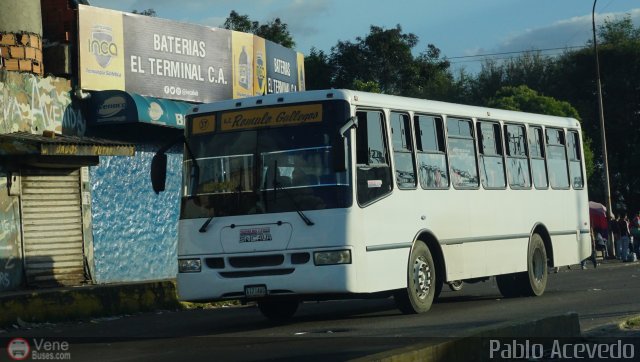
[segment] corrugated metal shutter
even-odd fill
[[[76,285],[85,281],[82,223],[80,176],[79,170],[56,169],[48,170],[22,170],[22,192],[21,196],[23,229],[23,238],[26,276],[28,284],[32,286]]]

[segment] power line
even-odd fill
[[[474,58],[480,58],[497,56],[515,54],[522,54],[536,52],[542,52],[553,51],[575,49],[584,48],[587,46],[570,46],[566,47],[551,48],[539,49],[534,49],[517,51],[507,52],[492,53],[482,54],[463,56],[450,57],[446,57],[447,60],[457,59]]]

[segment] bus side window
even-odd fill
[[[447,123],[448,142],[447,143],[449,159],[451,170],[452,185],[456,188],[477,188],[479,184],[478,172],[476,164],[476,155],[472,121],[464,119],[448,118]]]
[[[357,196],[359,204],[365,205],[391,192],[392,185],[391,178],[391,169],[389,159],[389,154],[385,134],[384,117],[381,111],[359,111],[356,113],[359,122],[356,131],[356,162]]]
[[[531,127],[530,126],[528,136],[530,157],[534,184],[537,189],[544,189],[548,188],[547,170],[546,169],[544,145],[541,127]]]
[[[425,189],[447,189],[449,186],[449,174],[446,160],[444,134],[442,118],[433,116],[421,115],[416,115],[414,118],[414,126],[416,134],[416,143],[418,170],[419,179],[421,187]]]
[[[484,188],[493,189],[501,189],[506,187],[504,165],[502,147],[502,139],[499,124],[494,122],[481,121],[477,123],[478,142],[479,146],[481,179]]]
[[[567,160],[565,148],[565,136],[563,130],[558,129],[546,128],[547,152],[547,156],[549,171],[550,184],[553,189],[564,189],[569,188],[569,177],[567,167]]]
[[[531,185],[530,177],[530,173],[526,147],[525,130],[524,126],[518,125],[505,125],[504,130],[507,155],[507,164],[509,184],[511,188],[529,189]]]
[[[568,134],[567,145],[567,149],[569,161],[569,169],[571,181],[573,188],[578,189],[582,189],[584,186],[584,181],[582,171],[582,164],[581,162],[582,158],[581,154],[580,141],[578,133],[574,131],[569,131]]]
[[[412,135],[409,115],[403,113],[391,112],[391,132],[395,171],[398,188],[403,189],[412,189],[416,187],[416,177],[413,154],[413,139]]]

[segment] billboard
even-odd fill
[[[80,88],[87,90],[121,90],[146,96],[195,102],[207,102],[272,93],[294,92],[304,88],[303,61],[302,54],[251,34],[104,9],[79,4],[79,62]]]

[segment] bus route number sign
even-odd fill
[[[245,297],[250,298],[258,298],[265,297],[267,294],[267,290],[266,285],[262,284],[263,285],[248,285],[244,287]]]

